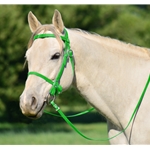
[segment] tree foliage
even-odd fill
[[[21,115],[19,107],[19,97],[23,90],[25,81],[27,76],[27,69],[23,69],[24,60],[24,56],[27,48],[27,44],[30,37],[31,33],[28,26],[27,17],[29,11],[31,11],[35,14],[42,24],[47,24],[51,23],[52,18],[54,10],[57,9],[61,12],[64,23],[67,28],[78,28],[92,32],[95,32],[103,36],[106,36],[144,47],[150,47],[150,20],[150,6],[146,5],[0,5],[0,66],[0,71],[1,75],[0,82],[0,117],[8,121],[14,121],[18,114]],[[71,106],[73,102],[81,103],[81,98],[83,101],[83,98],[79,97],[74,89],[71,89],[67,92],[66,92],[60,96],[61,102]],[[68,98],[68,101],[64,100]]]

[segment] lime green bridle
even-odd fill
[[[65,44],[64,51],[63,59],[61,67],[54,81],[53,81],[45,76],[37,72],[33,71],[29,72],[28,75],[35,75],[43,79],[47,82],[51,84],[52,86],[49,92],[50,95],[53,96],[57,95],[61,93],[63,89],[61,85],[59,84],[64,70],[67,64],[68,59],[69,57],[72,66],[73,74],[74,76],[74,62],[73,53],[71,49],[70,48],[70,41],[68,37],[68,33],[66,29],[64,29],[65,33],[65,35],[64,36],[60,36],[62,40],[63,40]],[[50,38],[55,38],[55,35],[53,34],[49,34],[45,33],[47,34],[38,34],[34,36],[34,40],[41,38],[47,38],[52,37]]]

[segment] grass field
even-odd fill
[[[17,124],[13,125],[9,124],[5,123],[7,124],[0,124],[0,145],[109,145],[109,141],[91,141],[86,139],[82,137],[77,133],[68,125],[65,123],[53,124],[49,124],[39,125],[41,124],[34,125],[32,124],[27,126],[22,124],[23,125]],[[107,131],[106,124],[104,123],[94,123],[90,124],[75,124],[75,125],[82,133],[91,138],[101,139],[107,138]]]

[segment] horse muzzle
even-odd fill
[[[33,119],[37,119],[41,117],[43,113],[43,111],[46,106],[48,102],[47,103],[47,98],[42,98],[42,101],[37,99],[37,97],[35,96],[32,95],[34,94],[28,94],[28,95],[24,93],[20,96],[20,108],[23,114],[29,118]]]

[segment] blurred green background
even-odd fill
[[[47,24],[51,23],[52,17],[55,9],[59,10],[62,16],[64,23],[67,28],[79,28],[90,32],[94,32],[99,34],[103,36],[107,36],[113,38],[118,39],[125,42],[130,43],[144,47],[150,47],[150,5],[0,5],[0,133],[4,133],[8,131],[12,131],[16,132],[26,129],[30,132],[30,129],[35,129],[35,133],[41,126],[41,130],[46,129],[52,130],[48,127],[43,126],[48,123],[54,126],[58,125],[59,123],[63,124],[63,120],[45,114],[38,120],[33,120],[29,119],[22,115],[19,106],[19,97],[22,92],[24,88],[25,81],[27,77],[27,68],[22,68],[25,60],[24,56],[27,49],[27,44],[30,37],[31,33],[28,26],[27,17],[29,11],[32,11],[37,17],[42,24]],[[60,95],[56,100],[58,105],[60,105],[66,114],[70,114],[82,111],[90,107],[85,101],[77,92],[73,87],[67,91]],[[105,123],[105,118],[103,117],[95,111],[89,114],[82,117],[77,118],[70,120],[76,123],[80,123],[85,125],[92,123]],[[46,109],[52,111],[52,108],[47,107]],[[97,128],[93,126],[93,131]]]

